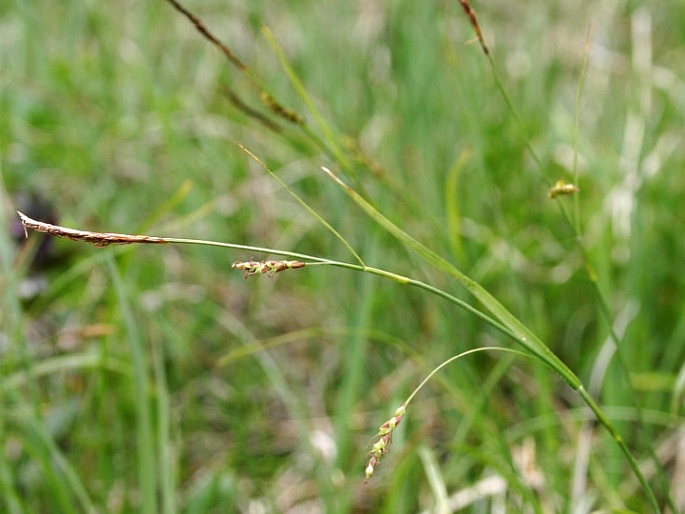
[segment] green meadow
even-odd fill
[[[497,513],[685,513],[685,236],[685,10],[680,2],[601,1],[543,2],[337,1],[203,0],[135,2],[0,0],[0,512],[18,513]],[[95,246],[22,228],[17,209],[36,220],[70,229],[169,238],[169,244]]]

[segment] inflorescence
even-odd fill
[[[279,261],[272,260],[256,261],[249,260],[251,261],[236,262],[231,265],[231,269],[243,270],[245,273],[244,277],[246,278],[253,275],[264,274],[272,275],[287,269],[292,269],[304,267],[306,263],[299,261],[287,261],[283,260]]]
[[[369,457],[365,471],[366,481],[371,478],[380,460],[389,450],[392,439],[393,432],[401,421],[405,413],[408,404],[405,402],[396,410],[394,416],[380,426],[378,433],[376,435],[376,441],[373,445],[371,450],[368,454]]]

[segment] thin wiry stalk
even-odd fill
[[[578,142],[580,121],[581,105],[587,68],[587,60],[590,48],[591,22],[588,27],[584,49],[582,62],[576,97],[576,104],[572,137],[573,159],[572,171],[574,184],[578,184],[579,180],[578,157]],[[574,200],[575,234],[581,234],[580,217],[580,201],[579,196],[575,195]]]
[[[411,393],[407,398],[396,410],[393,416],[381,425],[374,439],[371,450],[368,454],[368,458],[365,473],[366,477],[365,479],[366,483],[373,475],[376,468],[384,456],[389,452],[393,434],[405,416],[407,410],[412,400],[432,377],[449,364],[461,358],[474,353],[490,350],[498,350],[522,355],[530,357],[530,354],[524,353],[506,348],[492,347],[481,347],[462,352],[446,360],[432,370]]]
[[[630,381],[628,369],[620,349],[620,341],[612,326],[610,310],[601,290],[585,244],[580,233],[578,199],[576,195],[575,202],[575,222],[564,202],[558,202],[563,217],[575,234],[575,241],[583,258],[586,270],[612,338],[616,345],[618,362],[623,372],[628,378],[628,386],[637,409],[641,413],[641,408],[638,402]],[[489,62],[494,79],[501,94],[520,131],[524,136],[525,144],[544,179],[544,168],[541,160],[532,146],[531,142],[523,123],[509,96],[497,70],[494,59],[484,42],[482,33],[476,19],[475,14],[468,4],[468,0],[459,0],[477,35]],[[661,512],[651,487],[639,468],[638,463],[621,437],[593,399],[581,385],[578,389],[579,394],[597,416],[622,450],[646,494],[651,507],[656,514]],[[640,420],[641,432],[656,466],[660,469],[660,464],[657,459],[651,441],[645,437],[645,428],[643,419],[640,413]],[[580,101],[589,45],[589,30],[585,48],[585,57],[583,61],[583,71],[577,97],[577,110]],[[574,173],[577,178],[577,127],[578,119],[577,117],[574,136]],[[666,489],[667,500],[672,505],[670,495]]]
[[[306,210],[342,243],[350,252],[361,266],[365,266],[363,259],[359,255],[340,233],[315,211],[303,200],[287,186],[283,180],[268,167],[267,167],[265,163],[244,146],[238,143],[239,148],[244,151],[247,155],[260,165],[274,179]]]

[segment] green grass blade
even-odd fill
[[[170,437],[171,417],[170,407],[171,403],[164,366],[163,347],[152,348],[152,357],[155,385],[157,412],[156,410],[157,434],[157,447],[159,467],[160,497],[163,514],[172,514],[176,513],[175,492],[175,472],[176,468],[173,456],[173,445]]]
[[[158,514],[157,489],[157,466],[154,451],[155,447],[150,402],[150,394],[148,382],[148,368],[144,343],[132,313],[131,305],[126,295],[123,282],[113,258],[111,254],[107,260],[107,267],[126,330],[133,369],[136,413],[136,438],[139,493],[141,503],[140,507],[143,514]]]
[[[62,452],[46,428],[42,420],[38,418],[28,409],[21,408],[27,430],[27,440],[31,438],[36,455],[43,463],[47,478],[63,507],[63,512],[78,512],[71,499],[71,493],[75,496],[81,509],[85,512],[95,514],[97,511],[79,475]]]
[[[331,149],[335,160],[347,171],[351,169],[348,159],[338,144],[337,139],[332,130],[316,107],[303,84],[288,61],[282,49],[268,28],[265,25],[262,30],[267,40],[277,57],[287,75],[298,94],[305,104],[312,115],[317,125],[323,134],[327,143],[327,147]]]
[[[24,512],[17,489],[13,481],[9,470],[4,459],[0,459],[0,491],[3,502],[10,514],[20,514]],[[2,440],[3,435],[0,430],[0,440]]]
[[[359,295],[357,300],[354,333],[347,341],[347,347],[341,362],[342,374],[341,386],[337,392],[336,412],[337,456],[339,466],[341,459],[348,458],[351,441],[350,420],[349,412],[352,412],[354,404],[362,393],[361,389],[364,379],[364,364],[366,357],[367,339],[361,330],[372,322],[373,312],[373,286],[375,279],[367,274],[358,285]],[[377,250],[374,242],[370,242],[370,258],[373,258]]]
[[[12,268],[13,256],[13,250],[9,236],[5,228],[8,226],[5,207],[0,207],[0,268],[2,272],[0,279],[4,290],[0,300],[0,325],[15,341],[22,336],[21,312],[18,299],[16,274]],[[9,512],[13,514],[22,513],[23,509],[17,487],[14,482],[13,471],[10,467],[6,458],[0,458],[0,496]],[[7,410],[6,386],[8,379],[4,377],[5,366],[0,369],[0,448],[5,448],[7,437]],[[10,204],[4,185],[4,180],[0,166],[0,196],[3,206]]]
[[[59,460],[58,455],[52,452],[48,444],[50,436],[43,433],[45,429],[40,420],[28,409],[22,406],[18,415],[17,424],[22,433],[22,442],[25,446],[26,452],[30,455],[40,464],[41,480],[50,496],[53,511],[66,514],[76,514],[76,507],[70,496],[67,484],[69,479],[65,480],[62,473],[58,473],[58,469],[63,462]]]
[[[471,293],[512,333],[520,344],[543,360],[565,380],[571,387],[576,388],[580,386],[580,381],[565,364],[552,353],[546,345],[541,341],[484,288],[461,272],[453,265],[433,251],[412,237],[384,216],[374,207],[351,188],[345,184],[328,169],[323,168],[328,175],[375,221],[401,242],[413,250],[428,263],[457,279]]]
[[[191,180],[185,180],[174,194],[170,197],[151,214],[140,226],[137,231],[141,232],[145,232],[167,214],[175,208],[185,199],[192,188],[193,184]]]
[[[447,488],[434,452],[427,447],[422,445],[417,450],[427,476],[435,501],[435,507],[431,512],[438,514],[447,514],[451,512],[448,502]]]
[[[576,96],[576,103],[574,119],[572,139],[573,157],[572,173],[573,175],[573,183],[578,187],[579,181],[578,156],[578,144],[582,97],[584,88],[587,68],[587,63],[590,47],[591,23],[588,27],[580,73]],[[573,198],[573,209],[574,230],[576,234],[582,233],[580,222],[580,197],[576,194]]]
[[[463,246],[461,234],[461,218],[459,212],[457,193],[458,185],[458,181],[461,171],[466,164],[471,154],[470,150],[464,150],[450,169],[448,173],[445,185],[445,204],[447,219],[449,230],[449,237],[455,256],[459,261],[464,262],[466,258]]]
[[[297,426],[301,445],[307,449],[312,457],[314,453],[309,435],[309,429],[306,424],[305,407],[302,400],[289,384],[277,361],[267,352],[258,352],[253,355],[263,370],[265,375],[284,404],[292,420]],[[226,331],[233,335],[244,345],[254,345],[258,340],[251,331],[240,320],[225,313],[223,309],[215,314],[216,318]],[[333,495],[331,489],[330,477],[326,474],[318,474],[319,486],[326,492],[321,496],[327,512],[333,512]]]
[[[269,169],[263,161],[262,161],[250,151],[242,145],[238,144],[241,149],[256,162],[290,194],[296,201],[320,223],[338,239],[350,252],[360,264],[362,266],[366,266],[360,256],[340,233],[321,216],[315,211],[278,177],[273,171]]]

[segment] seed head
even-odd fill
[[[299,261],[277,261],[273,260],[257,261],[249,261],[236,262],[231,265],[232,270],[233,269],[243,270],[245,273],[244,278],[254,275],[261,274],[267,274],[271,276],[276,273],[283,271],[287,269],[292,269],[304,267],[306,263]]]
[[[368,455],[369,456],[365,470],[366,481],[368,481],[372,476],[378,463],[384,454],[388,453],[392,439],[393,430],[398,426],[402,419],[406,410],[407,404],[403,403],[395,412],[394,416],[380,426],[378,431],[375,437],[375,441]]]
[[[575,193],[579,191],[578,187],[571,183],[567,183],[564,179],[559,179],[555,184],[549,191],[548,196],[553,199],[560,195],[570,195]]]

